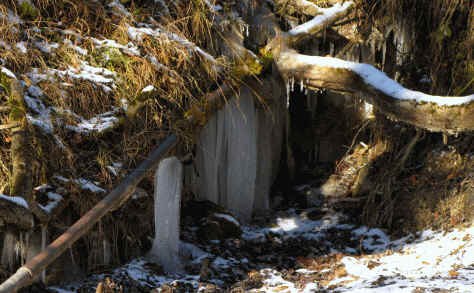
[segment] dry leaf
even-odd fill
[[[452,271],[449,271],[449,275],[453,278],[456,278],[459,274],[460,273],[454,270],[450,270]]]
[[[284,290],[288,289],[288,286],[280,286],[278,287],[273,289],[272,291],[275,292],[280,292]]]

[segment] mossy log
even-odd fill
[[[277,62],[277,66],[282,74],[293,77],[297,80],[303,81],[305,86],[312,88],[323,88],[352,93],[364,93],[358,95],[373,105],[379,110],[393,120],[402,121],[427,130],[434,132],[454,133],[465,132],[474,130],[474,101],[462,104],[450,106],[446,106],[428,102],[417,102],[416,100],[395,98],[368,84],[364,80],[359,74],[349,69],[320,66],[301,61],[303,55],[288,50],[283,54],[281,54]],[[452,97],[445,97],[446,100]]]

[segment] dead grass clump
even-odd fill
[[[390,130],[384,128],[383,133],[384,140],[389,143],[387,151],[377,158],[371,167],[369,179],[373,186],[367,198],[362,216],[362,222],[367,225],[382,226],[392,229],[396,232],[411,232],[428,228],[441,228],[446,229],[473,220],[474,197],[473,179],[474,169],[472,136],[467,135],[453,141],[449,146],[443,145],[442,140],[438,134],[427,134],[419,138],[414,145],[412,138],[416,136],[410,128],[394,129]],[[407,157],[405,163],[400,165],[402,157]]]
[[[430,227],[447,229],[462,223],[467,222],[473,219],[474,201],[473,202],[474,190],[473,180],[474,164],[472,161],[472,153],[462,154],[452,147],[447,150],[442,148],[438,148],[427,154],[425,161],[425,166],[420,172],[410,179],[413,192],[418,195],[410,200],[410,206],[414,216],[412,223],[418,229],[426,227]]]
[[[40,9],[40,16],[39,21],[46,24],[60,25],[62,28],[79,30],[81,32],[86,35],[95,34],[108,35],[113,32],[114,28],[110,15],[106,10],[106,6],[99,2],[93,1],[71,0],[66,1],[60,0],[33,0],[33,4]],[[51,23],[51,19],[57,22],[55,23]]]

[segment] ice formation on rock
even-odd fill
[[[175,157],[170,157],[161,161],[155,175],[155,236],[152,248],[149,254],[149,258],[153,261],[162,265],[165,271],[169,273],[179,272],[182,266],[179,256],[180,212],[180,206],[183,175],[183,168],[181,162]]]
[[[239,97],[234,98],[209,121],[200,134],[193,174],[187,174],[187,180],[191,179],[195,185],[194,190],[200,198],[209,200],[222,206],[229,210],[242,221],[247,221],[251,218],[253,211],[269,209],[269,201],[268,197],[271,185],[276,177],[279,165],[287,112],[285,107],[284,90],[281,86],[281,81],[277,82],[274,76],[265,81],[269,85],[257,91],[260,97],[269,101],[266,105],[262,106],[255,96],[255,92],[246,87],[241,88]]]

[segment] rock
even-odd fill
[[[200,278],[200,281],[206,281],[209,279],[210,273],[209,267],[210,263],[210,259],[208,258],[203,258],[201,261],[201,265],[199,274]]]
[[[206,218],[204,223],[199,232],[202,238],[209,240],[223,240],[229,238],[238,238],[242,235],[242,230],[240,224],[234,217],[229,214],[218,213],[214,213]]]

